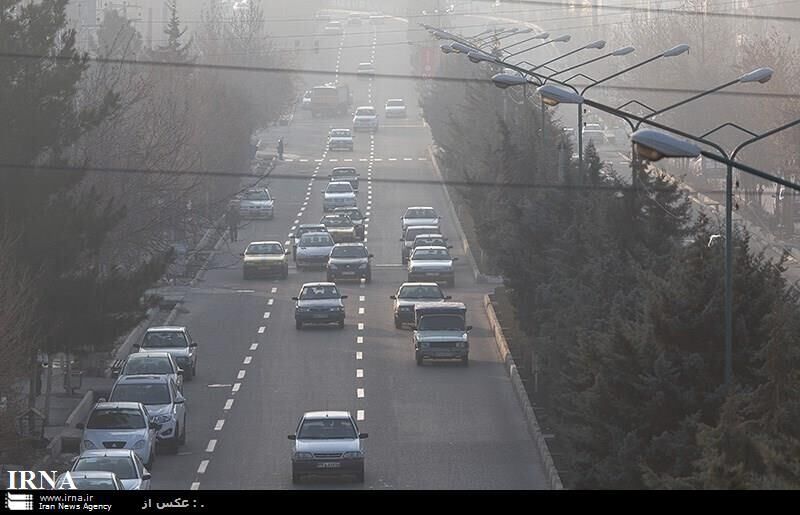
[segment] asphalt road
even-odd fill
[[[443,218],[443,230],[450,239],[458,239],[441,186],[390,181],[436,179],[426,151],[432,139],[418,112],[416,86],[412,80],[342,76],[352,87],[355,105],[375,105],[381,114],[387,98],[405,98],[410,113],[406,120],[381,120],[381,128],[374,136],[358,132],[354,152],[327,153],[324,146],[329,127],[351,127],[350,116],[329,120],[312,120],[309,112],[298,111],[289,127],[277,127],[261,135],[265,142],[284,136],[286,161],[279,164],[267,186],[277,201],[274,220],[248,222],[239,232],[239,242],[226,242],[202,282],[190,291],[177,324],[186,325],[199,343],[198,377],[185,385],[189,418],[187,444],[177,456],[160,455],[152,469],[155,489],[269,489],[312,488],[423,489],[547,489],[543,468],[490,335],[481,302],[487,287],[476,284],[462,254],[454,288],[445,291],[468,306],[471,348],[469,368],[446,364],[415,365],[410,331],[394,329],[389,297],[407,277],[400,261],[400,217],[408,205],[433,205]],[[283,242],[297,223],[316,223],[322,215],[321,192],[330,168],[345,164],[354,164],[363,178],[358,205],[369,213],[366,244],[374,255],[372,284],[339,284],[346,295],[347,326],[295,329],[292,298],[304,282],[324,280],[324,272],[291,270],[288,280],[243,280],[239,254],[249,241],[275,239]],[[371,434],[366,442],[366,482],[362,485],[343,480],[311,481],[298,486],[291,483],[290,442],[286,439],[305,410],[348,410],[358,417],[359,430]],[[390,20],[381,25],[348,26],[344,36],[323,38],[320,54],[310,54],[307,66],[341,73],[354,72],[358,63],[374,59],[377,73],[410,73],[410,53],[402,21]],[[308,78],[309,87],[323,78]]]

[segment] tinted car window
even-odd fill
[[[115,490],[116,486],[111,478],[73,478],[72,479],[78,490]]]
[[[431,209],[409,209],[406,214],[406,218],[436,218],[436,212]]]
[[[343,183],[341,184],[331,184],[327,187],[326,191],[329,193],[349,193],[353,191],[352,186],[348,183]]]
[[[327,217],[323,219],[323,223],[327,226],[334,227],[347,227],[353,225],[351,220],[346,216],[335,216],[331,217]]]
[[[270,199],[270,198],[266,190],[254,190],[252,191],[248,191],[243,194],[243,200],[254,201],[265,201]]]
[[[455,315],[425,315],[420,321],[417,329],[425,331],[450,330],[464,330],[465,326],[463,317]]]
[[[148,357],[146,358],[129,358],[122,372],[122,375],[149,374],[170,374],[174,372],[171,363],[167,357]]]
[[[188,344],[184,335],[178,331],[165,331],[161,332],[150,332],[146,333],[142,346],[146,348],[163,348],[186,347]]]
[[[448,251],[445,249],[418,249],[413,252],[412,259],[423,260],[449,260],[450,258]]]
[[[118,384],[114,389],[110,398],[110,402],[139,402],[145,405],[158,405],[171,403],[170,394],[167,385],[163,383],[154,383],[150,384]]]
[[[333,240],[329,235],[325,234],[305,234],[300,240],[299,245],[302,247],[318,247],[333,246]]]
[[[86,429],[144,429],[146,426],[145,418],[139,410],[129,409],[101,409],[93,411],[86,425]]]
[[[284,252],[282,247],[278,244],[252,244],[247,247],[245,253],[251,255],[277,254],[281,254]]]
[[[398,297],[401,298],[409,298],[440,299],[444,297],[440,289],[436,286],[405,286],[400,289]]]
[[[357,438],[357,434],[353,425],[349,419],[321,419],[317,420],[305,420],[303,423],[297,436],[300,439],[353,439]]]
[[[370,108],[361,108],[356,111],[356,116],[373,116],[376,114],[375,113],[374,109]]]
[[[326,286],[310,286],[303,288],[303,289],[299,298],[302,300],[327,299],[334,298],[339,298],[340,296],[338,289],[334,286],[324,285]]]
[[[342,258],[354,258],[367,257],[368,254],[366,248],[358,246],[345,246],[341,247],[336,247],[332,250],[331,257]]]
[[[83,457],[76,462],[72,470],[75,471],[103,471],[115,473],[120,480],[137,479],[138,477],[136,470],[132,461],[129,457]]]

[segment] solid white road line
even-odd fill
[[[225,419],[219,419],[216,423],[215,427],[214,428],[215,431],[220,431],[223,427],[225,421],[223,420]]]
[[[215,439],[210,439],[206,449],[207,450],[205,451],[210,453],[214,451],[217,443],[217,440]]]

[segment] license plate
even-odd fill
[[[336,462],[324,462],[317,464],[318,469],[319,468],[338,468],[340,467],[340,463]]]
[[[438,273],[433,272],[430,272],[426,273],[426,276],[431,277],[435,277],[439,275]]]
[[[318,319],[323,319],[328,318],[328,315],[324,314],[317,314],[313,315],[313,318]]]
[[[355,273],[354,271],[346,271],[342,272],[342,275],[348,276],[352,276],[356,274]]]

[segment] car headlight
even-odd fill
[[[333,263],[329,263],[328,266],[329,269],[333,270],[338,269],[338,265],[337,265]]]
[[[455,347],[461,349],[461,348],[465,348],[465,343],[463,342],[456,342]]]
[[[425,342],[421,342],[420,345],[421,348],[429,348],[429,343]]]
[[[343,458],[347,459],[362,458],[364,457],[364,453],[361,451],[350,451],[343,454]]]
[[[295,452],[293,457],[297,460],[304,460],[313,459],[313,457],[312,453],[308,452]]]
[[[138,440],[133,447],[133,449],[137,449],[136,450],[144,448],[146,443],[145,440]]]
[[[172,417],[169,415],[164,414],[162,415],[158,415],[153,417],[151,420],[156,423],[160,424],[164,424],[170,421]]]
[[[310,311],[310,308],[302,307],[298,307],[295,309],[299,312],[306,312]]]
[[[359,267],[360,270],[366,270],[368,266],[365,262],[363,265],[362,263]]]
[[[333,307],[329,308],[329,311],[336,312],[343,311],[343,307],[339,306],[335,306],[337,307]]]
[[[413,307],[414,306],[401,306],[400,305],[399,310],[404,311],[412,311]]]
[[[95,449],[96,447],[94,443],[92,441],[88,440],[83,440],[82,444],[83,444],[84,449]]]

